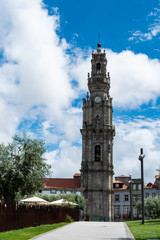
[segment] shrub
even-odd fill
[[[67,215],[66,218],[65,222],[68,223],[72,223],[74,221],[71,216]]]
[[[160,199],[156,196],[155,198],[149,197],[145,199],[144,200],[144,204],[145,214],[147,217],[156,218],[160,216]],[[140,201],[138,201],[136,205],[138,212],[138,214],[141,214],[142,210],[142,205]]]

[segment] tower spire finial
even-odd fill
[[[101,47],[100,38],[100,32],[98,32],[98,44],[97,45],[99,51]]]

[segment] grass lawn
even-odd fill
[[[142,226],[142,221],[132,221],[126,222],[135,239],[138,240],[155,239],[160,239],[160,219],[155,219],[153,220],[145,220],[144,226],[143,224]]]
[[[67,225],[69,223],[59,223],[55,224],[43,225],[35,227],[30,227],[22,229],[17,230],[13,230],[5,232],[1,232],[0,235],[0,240],[28,240],[36,236],[51,230]]]

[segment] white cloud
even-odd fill
[[[131,41],[133,40],[137,42],[140,41],[144,41],[151,40],[155,37],[160,33],[160,9],[156,8],[154,8],[154,11],[150,12],[148,15],[148,17],[152,17],[153,18],[152,23],[150,23],[147,29],[147,32],[143,32],[139,30],[137,30],[133,32],[131,37],[127,40]]]
[[[38,0],[30,1],[6,0],[0,2],[0,16],[4,18],[0,22],[1,35],[0,40],[0,46],[2,50],[5,61],[0,68],[0,93],[4,102],[5,106],[4,108],[6,117],[9,118],[10,113],[7,109],[12,108],[16,113],[17,109],[20,113],[11,116],[13,123],[18,116],[16,128],[23,117],[28,114],[34,106],[45,106],[48,115],[54,115],[54,118],[63,117],[61,116],[63,108],[68,108],[76,94],[71,85],[68,69],[69,59],[65,51],[68,46],[65,40],[60,41],[56,31],[59,26],[59,16],[57,15],[49,16],[46,10],[43,8],[42,1]],[[0,133],[1,137],[4,134],[1,128]],[[9,135],[13,134],[12,130]],[[4,115],[2,111],[0,115]]]
[[[154,182],[154,176],[157,174],[156,169],[160,168],[160,163],[159,159],[160,153],[159,147],[160,143],[160,120],[146,119],[142,119],[138,118],[133,120],[121,120],[115,121],[116,127],[116,135],[114,143],[114,156],[115,164],[114,162],[116,176],[123,174],[128,175],[131,173],[133,177],[137,178],[141,176],[140,163],[138,159],[140,152],[140,148],[143,148],[146,156],[144,159],[144,173],[145,183],[150,181]]]
[[[72,60],[73,62],[70,69],[71,71],[70,70],[71,77],[72,79],[77,81],[78,83],[78,91],[83,91],[81,92],[88,91],[87,86],[87,78],[88,74],[91,70],[91,62],[90,64],[91,56],[91,50],[86,51],[82,51],[82,50],[77,48],[75,49],[74,50],[74,54],[75,54]]]
[[[119,107],[123,107],[133,109],[131,108],[136,108],[140,107],[143,103],[147,103],[152,100],[154,102],[160,94],[160,61],[157,59],[149,59],[147,55],[143,54],[135,54],[130,51],[124,51],[120,53],[115,53],[109,50],[107,52],[108,64],[108,68],[110,72],[111,78],[111,96],[113,96],[114,101],[114,106]]]
[[[59,15],[49,16],[43,5],[41,0],[28,1],[10,0],[0,1],[0,14],[1,18],[0,25],[0,47],[2,50],[4,60],[0,67],[0,97],[1,95],[0,110],[1,115],[0,124],[0,141],[6,142],[10,141],[20,123],[25,120],[29,121],[28,125],[24,123],[22,128],[28,132],[33,136],[40,135],[46,140],[46,144],[59,144],[59,150],[51,151],[46,153],[47,161],[54,163],[53,169],[56,176],[69,176],[79,170],[81,155],[81,147],[75,147],[72,142],[80,142],[81,113],[81,109],[72,107],[72,100],[79,96],[77,90],[71,83],[70,71],[72,71],[71,62],[75,62],[76,56],[71,59],[65,50],[70,47],[64,39],[60,40],[56,32],[59,27]],[[36,131],[32,132],[32,122],[40,121]],[[80,50],[76,49],[75,54],[80,53]],[[58,13],[57,7],[53,12]],[[26,127],[30,129],[24,129]]]
[[[59,150],[56,150],[46,153],[46,158],[50,160],[49,161],[52,166],[53,171],[52,176],[55,177],[72,177],[77,171],[78,173],[80,169],[81,157],[81,147],[78,147],[73,145],[69,142],[65,141],[61,141],[59,145]]]
[[[143,31],[136,30],[128,40],[131,41],[131,40],[142,41],[152,40],[153,36],[157,36],[155,34],[157,33],[158,35],[158,31],[156,32],[155,30],[159,28],[155,27],[157,28],[149,29],[152,31],[145,33],[141,32]]]
[[[75,142],[79,143],[81,138],[80,131],[80,129],[82,125],[82,110],[77,108],[71,108],[71,109],[62,113],[62,118],[58,118],[57,120],[52,121],[47,120],[42,123],[42,137],[43,135],[46,140],[46,143],[49,144],[55,144],[63,140],[75,143]]]
[[[0,141],[4,143],[10,142],[11,141],[11,137],[15,134],[15,130],[19,121],[18,117],[15,112],[15,109],[14,109],[10,106],[4,102],[4,101],[0,96],[0,111],[1,115],[0,120]]]

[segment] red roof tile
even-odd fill
[[[160,174],[155,175],[156,178],[159,178],[160,176]]]
[[[123,184],[122,188],[112,188],[116,191],[119,190],[117,191],[121,190],[124,190],[128,188],[128,186],[124,184]]]
[[[154,185],[150,182],[145,186],[152,187]]]
[[[112,183],[119,183],[124,184],[124,182],[117,180]]]
[[[81,175],[81,173],[75,173],[74,176],[76,176],[80,177]]]
[[[152,189],[156,188],[154,185],[150,186],[144,185],[144,188],[147,189]]]
[[[43,188],[58,188],[73,189],[80,189],[80,178],[71,178],[73,179],[65,178],[46,178],[44,179],[43,180],[44,184],[45,182],[45,187]]]

